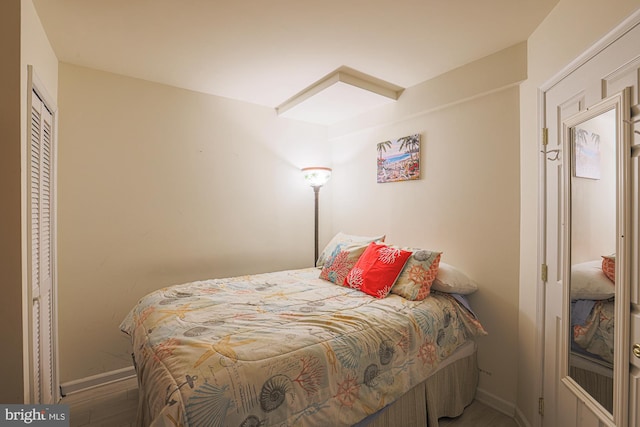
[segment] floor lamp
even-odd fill
[[[314,189],[315,209],[315,221],[314,226],[315,248],[313,265],[315,266],[318,259],[318,221],[319,191],[322,186],[327,183],[331,176],[331,169],[327,167],[307,167],[301,169],[305,180]]]

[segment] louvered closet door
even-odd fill
[[[53,290],[52,229],[53,231],[52,200],[53,155],[52,144],[52,115],[34,91],[32,98],[30,145],[29,183],[31,255],[30,266],[31,276],[32,300],[33,378],[33,395],[34,403],[54,403],[54,361],[53,328],[54,311]]]

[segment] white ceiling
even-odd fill
[[[56,54],[61,61],[275,108],[315,82],[342,66],[346,66],[404,88],[408,88],[457,67],[525,40],[559,0],[209,0],[33,0],[41,21]]]

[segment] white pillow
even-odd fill
[[[325,262],[333,253],[336,249],[336,247],[340,245],[344,246],[355,243],[363,244],[367,244],[371,242],[384,242],[385,235],[370,237],[364,236],[350,235],[340,232],[338,232],[325,247],[320,254],[318,259],[316,262],[316,267],[323,267]]]
[[[470,294],[478,290],[478,286],[476,282],[471,279],[463,272],[457,268],[443,262],[440,262],[437,275],[432,285],[431,289],[442,292],[466,295]]]
[[[615,295],[615,285],[607,278],[602,269],[602,263],[599,259],[573,265],[571,269],[571,299],[574,300],[578,299],[599,300],[609,299]]]

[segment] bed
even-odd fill
[[[602,259],[575,264],[572,268],[571,279],[571,303],[572,349],[586,356],[595,358],[603,362],[612,363],[614,351],[614,333],[615,261],[609,262],[611,256]]]
[[[302,269],[193,282],[157,290],[142,298],[121,324],[121,329],[131,337],[139,388],[138,426],[343,426],[424,425],[437,426],[438,416],[458,416],[474,397],[477,384],[476,348],[472,338],[487,333],[460,295],[434,291],[421,301],[413,301],[392,293],[380,298],[319,278],[317,268]]]

